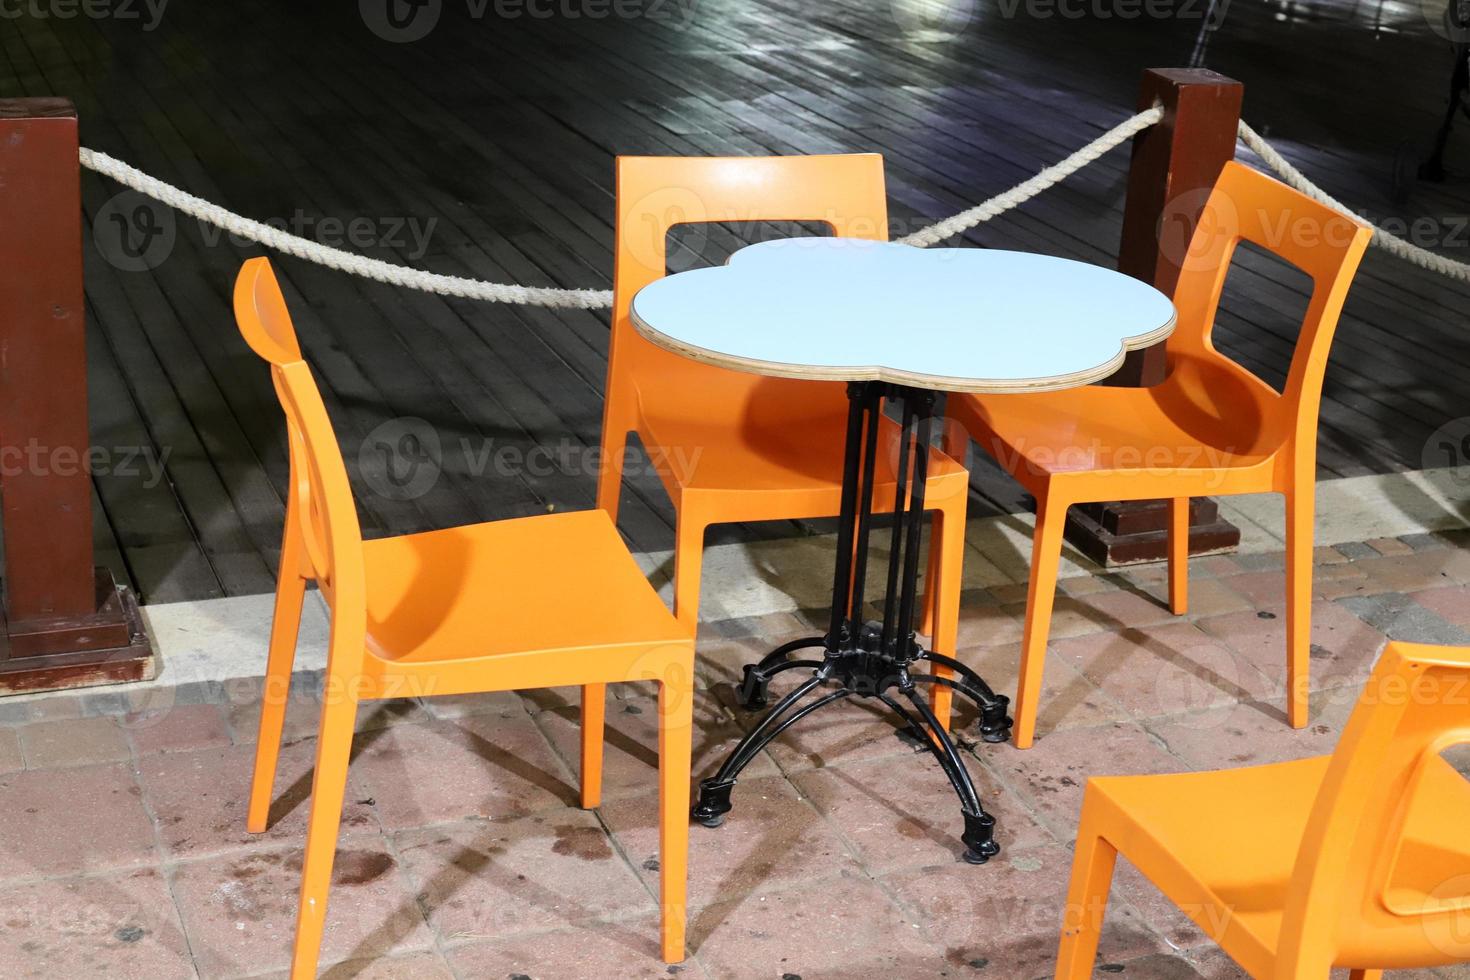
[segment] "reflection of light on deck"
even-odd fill
[[[1339,24],[1364,28],[1374,34],[1443,34],[1442,23],[1447,5],[1446,0],[1323,0],[1319,2],[1301,2],[1297,0],[1267,0],[1267,6],[1278,8],[1273,18],[1276,22],[1299,24]]]
[[[978,0],[888,0],[894,22],[909,40],[929,41],[948,40],[965,31],[976,17],[979,6]]]

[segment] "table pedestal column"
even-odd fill
[[[935,715],[918,686],[943,684],[974,701],[979,708],[981,739],[1001,743],[1009,738],[1008,698],[995,694],[977,673],[955,659],[923,649],[914,633],[922,536],[926,526],[924,500],[932,419],[940,413],[939,396],[930,391],[877,382],[856,382],[849,385],[849,409],[831,622],[826,636],[806,638],[781,646],[755,665],[746,665],[740,700],[751,711],[766,705],[769,681],[776,675],[789,670],[810,670],[812,675],[780,700],[740,742],[715,776],[702,782],[692,817],[706,826],[719,826],[731,808],[731,794],[739,774],[774,738],[811,713],[850,697],[877,698],[907,724],[909,733],[933,752],[957,793],[964,822],[965,859],[981,864],[1000,851],[993,837],[995,819],[983,809],[970,776],[944,725]],[[895,505],[882,620],[868,620],[864,612],[878,438],[885,399],[901,409],[900,443],[895,468]],[[799,650],[822,648],[822,658],[792,658]],[[911,670],[919,661],[929,664],[930,671],[915,673]]]

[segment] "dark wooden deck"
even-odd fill
[[[1218,30],[1201,35],[1203,4],[1182,4],[1174,19],[1037,17],[1055,4],[975,0],[970,21],[955,37],[911,34],[896,25],[910,0],[664,0],[660,19],[529,18],[469,17],[466,0],[445,0],[439,26],[419,43],[388,44],[365,28],[356,3],[172,0],[152,31],[140,19],[8,19],[0,32],[3,95],[67,94],[80,106],[84,143],[249,216],[280,221],[367,218],[382,238],[364,251],[438,271],[532,284],[606,287],[611,274],[612,158],[618,154],[753,154],[877,150],[886,156],[896,234],[947,215],[1014,184],[1126,116],[1143,66],[1188,64],[1204,40],[1203,63],[1246,82],[1246,116],[1333,193],[1376,219],[1430,217],[1447,254],[1464,256],[1470,178],[1420,190],[1405,209],[1389,200],[1391,157],[1400,140],[1428,141],[1443,109],[1450,56],[1415,4],[1233,2]],[[607,333],[605,315],[484,305],[395,290],[289,260],[277,260],[361,495],[364,528],[373,535],[593,504],[588,452],[598,444]],[[280,422],[265,370],[237,337],[228,305],[240,260],[260,253],[180,217],[172,250],[150,271],[125,271],[106,260],[87,236],[93,436],[114,462],[95,476],[101,554],[151,602],[270,590],[287,471]],[[1466,414],[1467,290],[1376,253],[1368,259],[1335,347],[1322,416],[1322,474],[1349,475],[1423,467],[1427,437],[1443,422]],[[970,242],[1111,262],[1119,227],[1126,150],[968,237]],[[1218,334],[1223,346],[1271,380],[1279,380],[1304,297],[1291,271],[1248,256],[1233,277]],[[409,501],[381,494],[381,457],[357,451],[372,434],[402,435],[402,418],[423,418],[441,441],[446,473],[429,493]],[[622,525],[635,548],[669,548],[671,511],[653,479],[634,479]],[[88,174],[84,206],[104,247],[117,232],[104,210],[119,188]],[[981,478],[974,512],[1015,510],[1019,492],[994,474]],[[748,229],[718,230],[680,263],[718,261]],[[163,480],[121,465],[136,451],[167,460]],[[435,221],[423,255],[401,225]],[[515,464],[539,445],[554,452],[558,466]],[[791,525],[724,534],[790,533]],[[1470,122],[1455,146],[1470,155]]]

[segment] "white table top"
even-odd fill
[[[1172,333],[1176,313],[1170,300],[1150,285],[1109,269],[1045,255],[974,248],[920,249],[901,244],[840,238],[798,238],[761,243],[740,249],[725,266],[682,272],[651,283],[635,295],[631,310],[633,326],[652,343],[701,361],[750,373],[817,380],[874,380],[938,390],[977,392],[1038,391],[1080,386],[1105,378],[1116,370],[1128,350],[1153,345]]]

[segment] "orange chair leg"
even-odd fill
[[[929,588],[935,607],[935,625],[932,637],[932,650],[953,657],[957,655],[957,641],[965,536],[965,500],[960,500],[958,506],[935,512],[936,533],[931,540],[931,552],[937,552],[937,562],[930,563],[938,570]],[[945,729],[949,730],[952,712],[952,690],[947,685],[935,683],[930,700],[936,717]],[[931,670],[936,677],[952,677],[953,671],[936,663]]]
[[[604,748],[606,684],[589,684],[582,687],[580,720],[581,728],[581,804],[584,809],[593,809],[600,805]]]
[[[1355,969],[1350,971],[1349,980],[1382,980],[1383,972],[1381,969]]]
[[[307,834],[291,973],[291,980],[308,980],[315,977],[325,924],[329,890],[345,791],[356,713],[356,703],[349,694],[334,690],[329,682],[323,705],[312,788],[311,809]]]
[[[706,524],[687,518],[686,513],[680,512],[676,519],[677,526],[675,552],[674,597],[674,614],[692,635],[697,634],[703,550]]]
[[[1189,513],[1190,497],[1175,497],[1169,501],[1169,523],[1168,542],[1169,552],[1168,581],[1170,609],[1176,615],[1185,615],[1188,610]]]
[[[1116,848],[1097,834],[1085,817],[1084,807],[1084,817],[1077,839],[1055,975],[1056,980],[1088,980],[1092,973],[1117,854]]]
[[[687,907],[687,873],[692,741],[693,680],[681,666],[660,684],[659,703],[660,858],[661,948],[665,963],[677,963],[684,960]]]
[[[263,691],[253,774],[247,812],[247,830],[252,834],[266,831],[286,710],[306,584],[297,570],[301,562],[301,546],[295,533],[289,530],[283,543]]]
[[[1050,623],[1058,575],[1067,506],[1066,502],[1053,498],[1038,498],[1032,557],[1015,714],[1014,740],[1017,748],[1029,748],[1033,742]]]
[[[1310,650],[1314,525],[1314,483],[1308,479],[1286,495],[1287,698],[1289,724],[1295,728],[1305,728],[1309,718]]]

